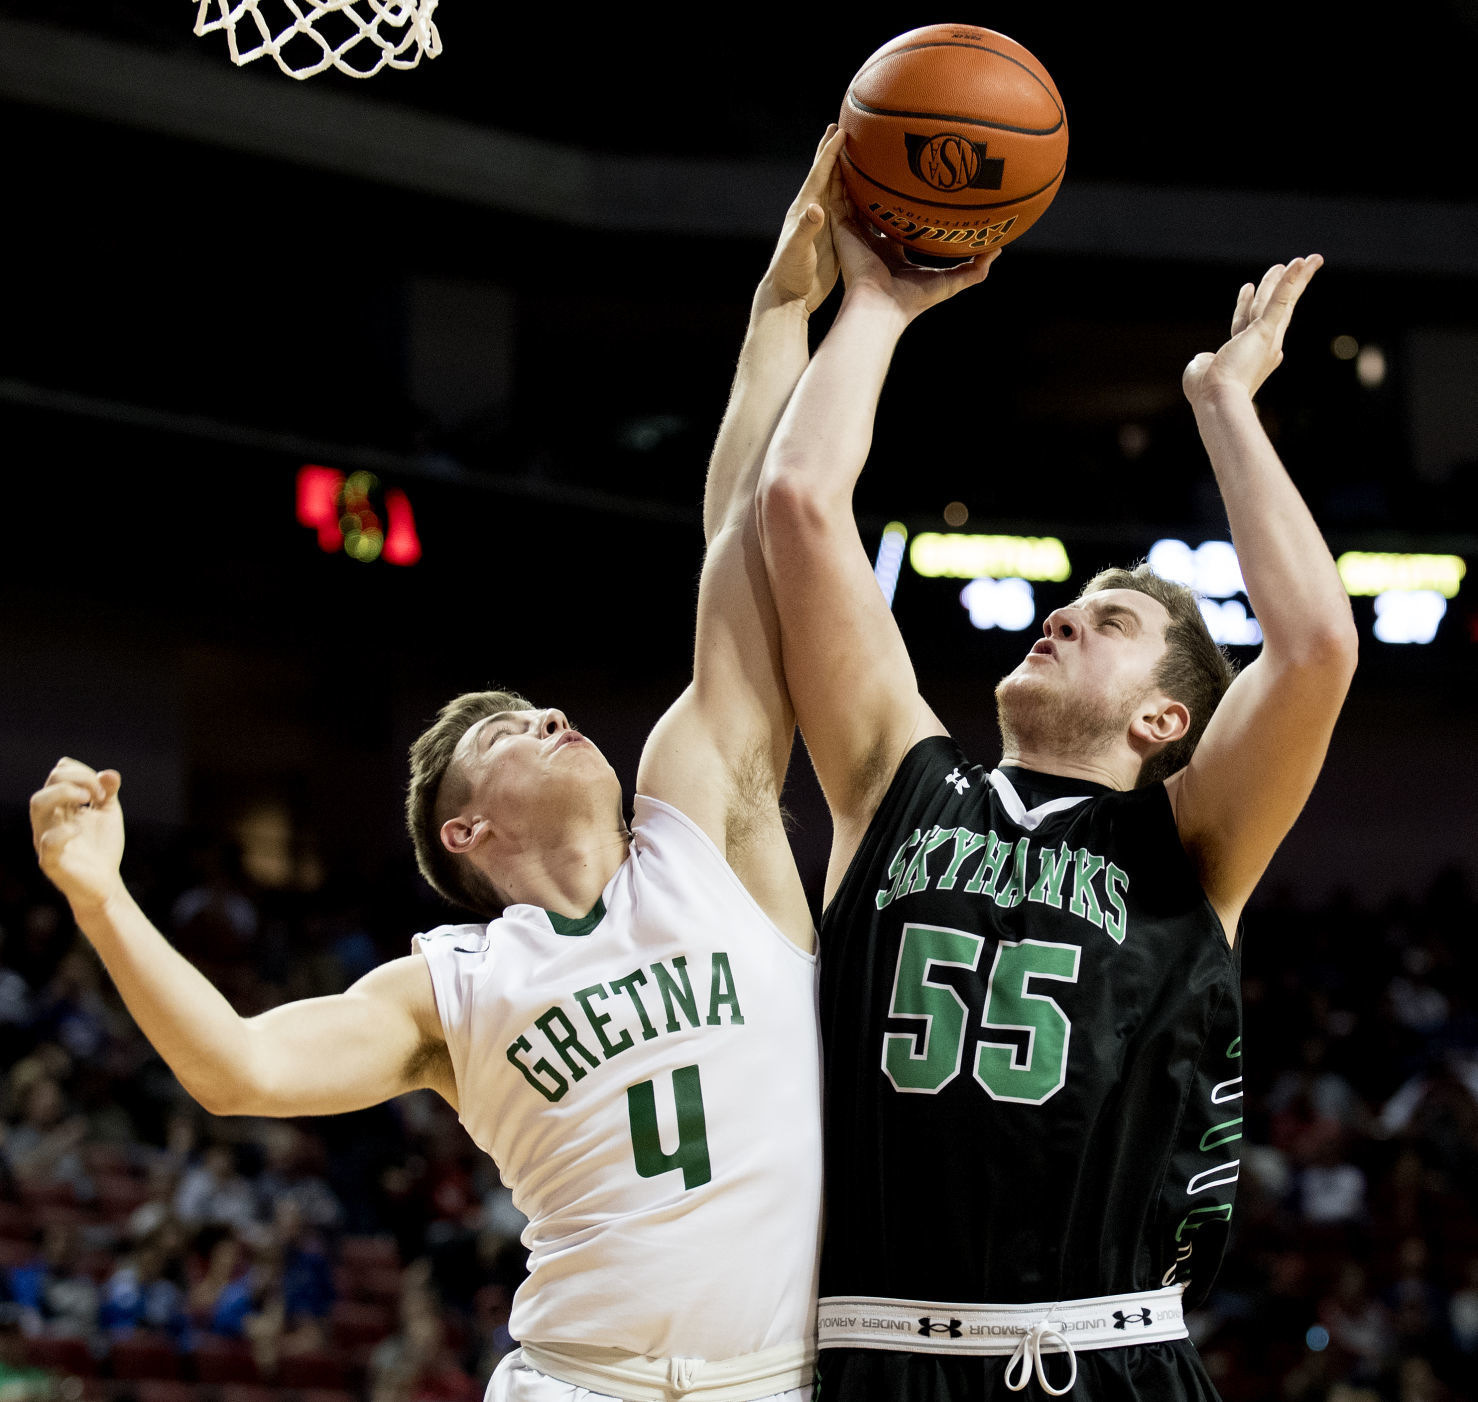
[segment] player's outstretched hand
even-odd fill
[[[33,841],[42,870],[68,900],[77,916],[101,908],[122,889],[120,866],[124,843],[124,827],[118,792],[122,778],[114,769],[98,772],[76,760],[64,758],[57,762],[42,788],[31,797],[30,807]]]
[[[892,300],[910,321],[929,308],[984,280],[1001,249],[992,249],[955,268],[942,270],[922,269],[907,262],[901,245],[895,240],[872,232],[857,219],[838,173],[828,191],[831,232],[848,292],[879,291]]]
[[[782,302],[803,301],[808,315],[823,303],[834,286],[839,270],[828,225],[828,189],[839,178],[836,173],[837,158],[845,138],[835,124],[828,127],[817,149],[810,171],[786,214],[782,232],[765,278]]]
[[[1217,389],[1238,388],[1253,397],[1269,375],[1281,363],[1283,340],[1296,303],[1323,262],[1322,255],[1315,254],[1271,267],[1256,288],[1249,282],[1240,289],[1229,338],[1217,353],[1203,352],[1190,361],[1183,375],[1183,390],[1193,404]]]

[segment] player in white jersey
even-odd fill
[[[693,681],[654,728],[641,757],[633,832],[624,823],[620,782],[599,751],[556,710],[534,708],[513,693],[472,693],[451,702],[413,749],[409,813],[421,866],[436,887],[489,919],[419,935],[414,953],[375,969],[342,995],[296,1002],[246,1020],[152,926],[121,882],[120,775],[64,758],[31,802],[40,865],[65,895],[142,1029],[188,1090],[211,1113],[286,1116],[348,1112],[421,1087],[437,1090],[499,1164],[527,1216],[531,1274],[516,1298],[512,1327],[525,1346],[503,1360],[488,1389],[495,1402],[552,1402],[579,1397],[727,1402],[810,1397],[820,1208],[820,1096],[811,923],[778,808],[794,727],[754,516],[753,493],[770,436],[808,360],[806,319],[831,288],[837,270],[822,202],[840,141],[833,130],[823,142],[756,295],[731,398],[710,462],[703,513],[708,550],[700,583]]]

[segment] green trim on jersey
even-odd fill
[[[576,918],[567,917],[553,911],[544,911],[555,933],[562,936],[578,937],[590,934],[606,915],[606,908],[602,898],[598,898],[596,904],[585,916]]]

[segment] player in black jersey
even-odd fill
[[[1240,1135],[1239,920],[1244,903],[1311,790],[1356,662],[1349,601],[1316,526],[1259,424],[1251,399],[1276,364],[1294,305],[1322,260],[1299,258],[1241,289],[1228,342],[1189,364],[1183,382],[1217,478],[1265,645],[1235,680],[1188,591],[1140,570],[1106,572],[1045,621],[1043,636],[996,691],[1005,753],[994,770],[967,759],[927,704],[856,532],[850,497],[868,450],[876,402],[897,337],[920,312],[984,278],[990,258],[944,273],[899,267],[849,221],[836,190],[833,226],[847,287],[837,318],[797,388],[770,448],[759,496],[763,544],[781,619],[786,680],[835,825],[821,929],[821,1009],[826,1050],[827,1212],[820,1318],[822,1402],[994,1402],[1027,1389],[1080,1399],[1215,1398],[1181,1318],[1212,1282],[1231,1213]]]

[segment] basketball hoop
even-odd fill
[[[332,67],[352,77],[368,78],[386,66],[405,70],[417,66],[423,54],[434,59],[441,51],[441,40],[432,19],[438,0],[199,0],[194,34],[201,37],[222,28],[227,32],[232,62],[239,66],[269,54],[286,74],[301,80]]]

